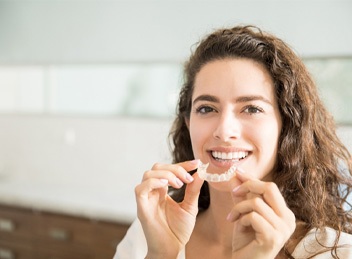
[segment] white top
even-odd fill
[[[116,253],[113,259],[141,259],[145,258],[147,251],[147,246],[145,237],[139,220],[135,220],[129,229],[123,240],[118,244]],[[326,250],[316,241],[316,234],[319,238],[319,242],[328,246],[332,246],[336,236],[336,231],[330,228],[325,228],[326,231],[316,231],[316,229],[310,230],[304,238],[297,245],[292,255],[296,259],[305,259],[320,251]],[[340,236],[339,243],[340,247],[336,251],[340,259],[352,259],[352,235],[342,232]],[[328,259],[332,258],[330,249],[314,257],[316,259]],[[185,252],[183,249],[177,258],[178,259],[185,259]]]

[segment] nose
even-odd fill
[[[239,138],[241,135],[241,130],[242,126],[239,119],[231,112],[227,112],[222,114],[219,118],[218,124],[214,131],[213,136],[217,139],[226,142],[230,141],[230,140]]]

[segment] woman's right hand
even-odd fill
[[[135,187],[135,191],[137,206],[137,214],[142,226],[147,241],[148,249],[148,253],[146,258],[176,258],[178,254],[186,245],[193,231],[198,210],[198,200],[201,187],[204,181],[198,177],[197,172],[192,176],[187,172],[198,168],[199,160],[197,160],[183,162],[178,164],[155,164],[151,170],[145,172],[143,178],[142,183]],[[186,183],[187,183],[184,200],[180,203],[175,202],[168,194],[168,184],[178,189],[182,187]]]

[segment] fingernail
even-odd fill
[[[182,187],[183,185],[183,183],[180,179],[176,178],[176,182],[177,186]]]
[[[188,173],[186,174],[186,178],[189,182],[193,182],[194,178]]]
[[[231,221],[232,213],[231,215],[231,211],[227,216],[226,220],[229,221]]]
[[[241,186],[242,185],[240,185],[236,187],[231,191],[234,193],[236,193],[239,189]]]
[[[195,165],[199,165],[200,160],[199,159],[195,159],[195,160],[190,161],[190,163]]]
[[[160,182],[165,185],[168,184],[168,180],[166,179],[160,179]]]
[[[242,174],[245,172],[242,168],[238,167],[236,169],[237,173]]]

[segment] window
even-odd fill
[[[65,65],[33,66],[0,66],[0,113],[34,113],[80,115],[113,115],[134,116],[169,117],[174,114],[180,87],[182,83],[182,65],[177,63],[129,63],[125,64]],[[352,124],[351,102],[352,98],[352,58],[308,58],[303,59],[318,85],[320,93],[324,102],[339,124]]]

